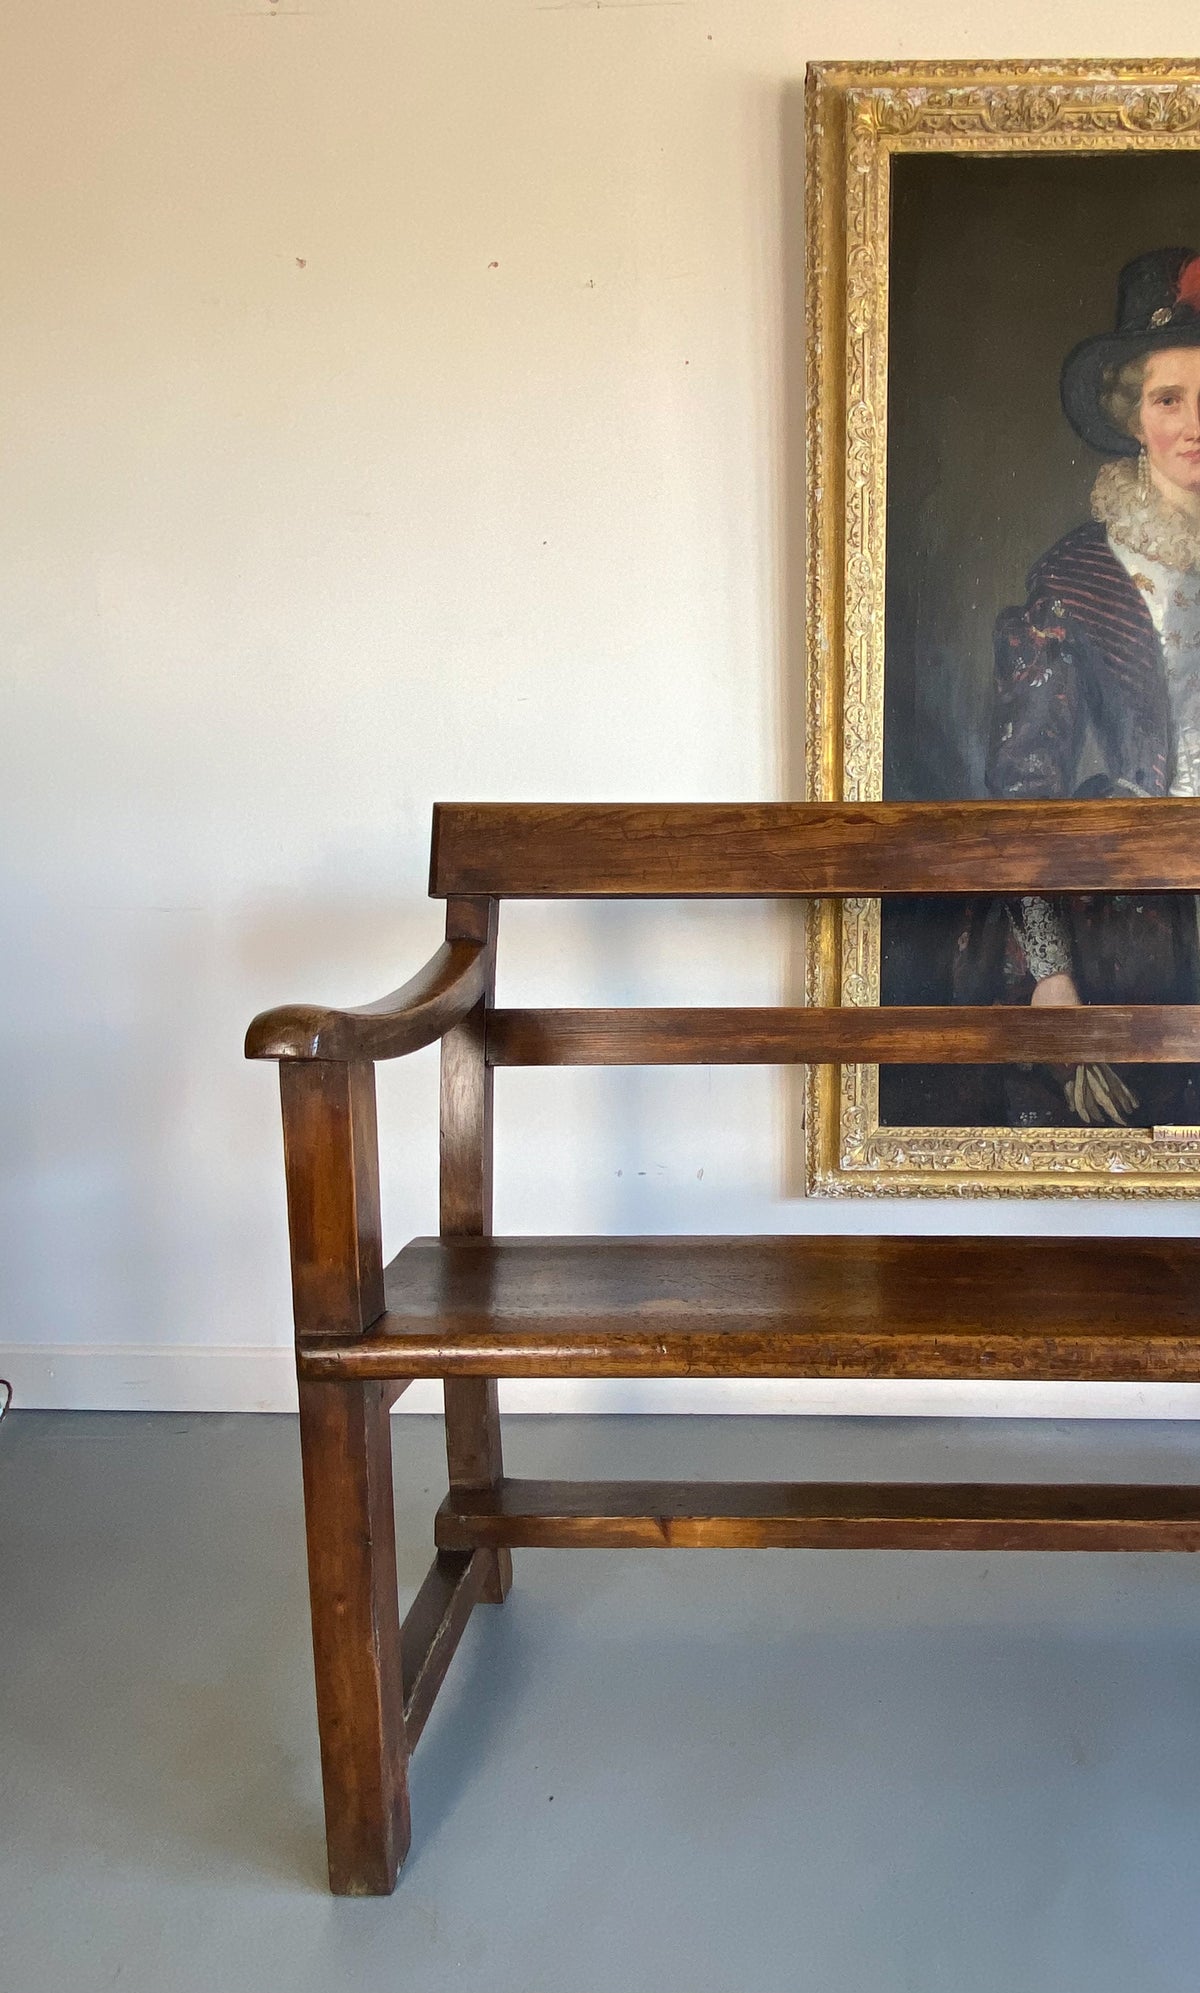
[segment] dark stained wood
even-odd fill
[[[321,1061],[280,1066],[294,1308],[297,1333],[307,1338],[356,1334],[382,1313],[384,1305],[374,1069],[370,1064]]]
[[[389,1426],[386,1392],[378,1383],[311,1383],[300,1381],[300,1421],[317,1702],[331,1890],[338,1895],[390,1894],[410,1841]]]
[[[1200,1381],[1196,1296],[1200,1288],[1200,1240],[843,1237],[519,1238],[413,1242],[387,1268],[388,1313],[370,1330],[335,1347],[313,1342],[300,1353],[305,1375],[912,1377]]]
[[[310,1383],[300,1379],[300,1417],[315,1671],[331,1887],[336,1894],[389,1893],[409,1839],[388,1407],[395,1393],[391,1383]],[[370,1064],[319,1062],[280,1067],[296,1334],[310,1340],[357,1335],[382,1312],[383,1290],[374,1071]]]
[[[435,806],[430,891],[435,895],[490,894],[502,897],[740,897],[1200,889],[1200,821],[1194,799],[893,804],[505,804],[445,803]]]
[[[508,1481],[495,1490],[442,1506],[436,1521],[437,1542],[464,1551],[477,1543],[551,1547],[792,1547],[1002,1550],[1200,1550],[1200,1487],[1099,1485],[799,1484]]]
[[[401,1638],[405,1733],[410,1753],[415,1747],[475,1603],[479,1600],[498,1553],[493,1547],[458,1552],[440,1550],[403,1623]]]
[[[503,1472],[501,1430],[496,1377],[471,1375],[447,1376],[443,1380],[447,1452],[450,1486],[453,1493],[489,1488],[498,1482]],[[501,1547],[491,1557],[480,1595],[486,1603],[503,1603],[511,1588],[513,1572],[510,1551]]]
[[[1200,801],[1038,804],[642,806],[441,805],[435,813],[432,890],[447,899],[446,945],[402,991],[355,1012],[292,1006],[254,1020],[247,1053],[280,1059],[313,1632],[331,1883],[337,1893],[388,1892],[408,1842],[406,1764],[475,1603],[508,1591],[512,1545],[691,1545],[1163,1550],[1200,1548],[1200,1490],[1185,1488],[556,1483],[507,1480],[502,1469],[498,1376],[1046,1378],[1200,1382],[1200,1240],[819,1237],[492,1239],[492,1068],[498,1064],[770,1062],[1184,1062],[1200,1057],[1200,1008],[494,1011],[497,896],[703,897],[1200,890]],[[373,1063],[442,1038],[440,1240],[416,1240],[382,1268]],[[399,1628],[388,1407],[413,1376],[444,1377],[449,1493],[434,1526],[439,1555]]]
[[[441,1049],[440,1137],[440,1228],[443,1236],[480,1236],[490,1232],[492,1219],[493,1087],[485,1056],[486,1014],[494,979],[498,911],[495,902],[450,901],[447,910],[447,924],[473,924],[480,935],[484,972],[479,995],[471,1011],[443,1037]]]
[[[447,906],[447,941],[467,940],[484,950],[487,971],[478,1004],[442,1041],[441,1060],[440,1129],[440,1230],[443,1237],[489,1237],[492,1229],[493,1077],[486,1060],[486,1021],[494,987],[499,906],[494,900],[451,899]],[[503,1472],[501,1430],[496,1380],[476,1376],[444,1379],[445,1426],[450,1491],[484,1489],[498,1484]],[[502,1603],[512,1583],[511,1553],[503,1548],[490,1554],[481,1596],[491,1603]]]
[[[476,1007],[488,973],[487,952],[478,943],[460,940],[445,943],[424,967],[397,991],[361,1007],[341,1010],[292,1004],[259,1014],[248,1029],[245,1046],[247,1058],[289,1060],[385,1060],[409,1053],[435,1041]]]
[[[1073,1006],[1060,1008],[998,1005],[984,1008],[955,1007],[527,1010],[494,1010],[488,1017],[487,1054],[491,1066],[729,1064],[874,1062],[983,1063],[1003,1061],[1066,1063],[1091,1060],[1166,1063],[1200,1060],[1200,1006]]]

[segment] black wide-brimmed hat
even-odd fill
[[[1087,338],[1071,351],[1062,368],[1060,387],[1063,409],[1076,432],[1092,447],[1107,454],[1138,455],[1138,439],[1112,424],[1099,399],[1107,368],[1143,354],[1172,347],[1200,345],[1200,258],[1191,248],[1171,247],[1145,253],[1124,266],[1118,280],[1115,331]]]

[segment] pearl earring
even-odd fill
[[[1139,494],[1144,498],[1150,494],[1150,473],[1148,456],[1144,444],[1139,450],[1137,470],[1137,481]]]

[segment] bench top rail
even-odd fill
[[[434,806],[430,890],[434,897],[477,895],[504,898],[747,898],[1056,892],[1200,891],[1200,799],[937,803],[571,804],[441,803]]]

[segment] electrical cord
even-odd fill
[[[0,1409],[0,1420],[1,1422],[11,1406],[13,1396],[13,1387],[6,1379],[0,1378],[0,1393],[4,1393],[4,1401]]]

